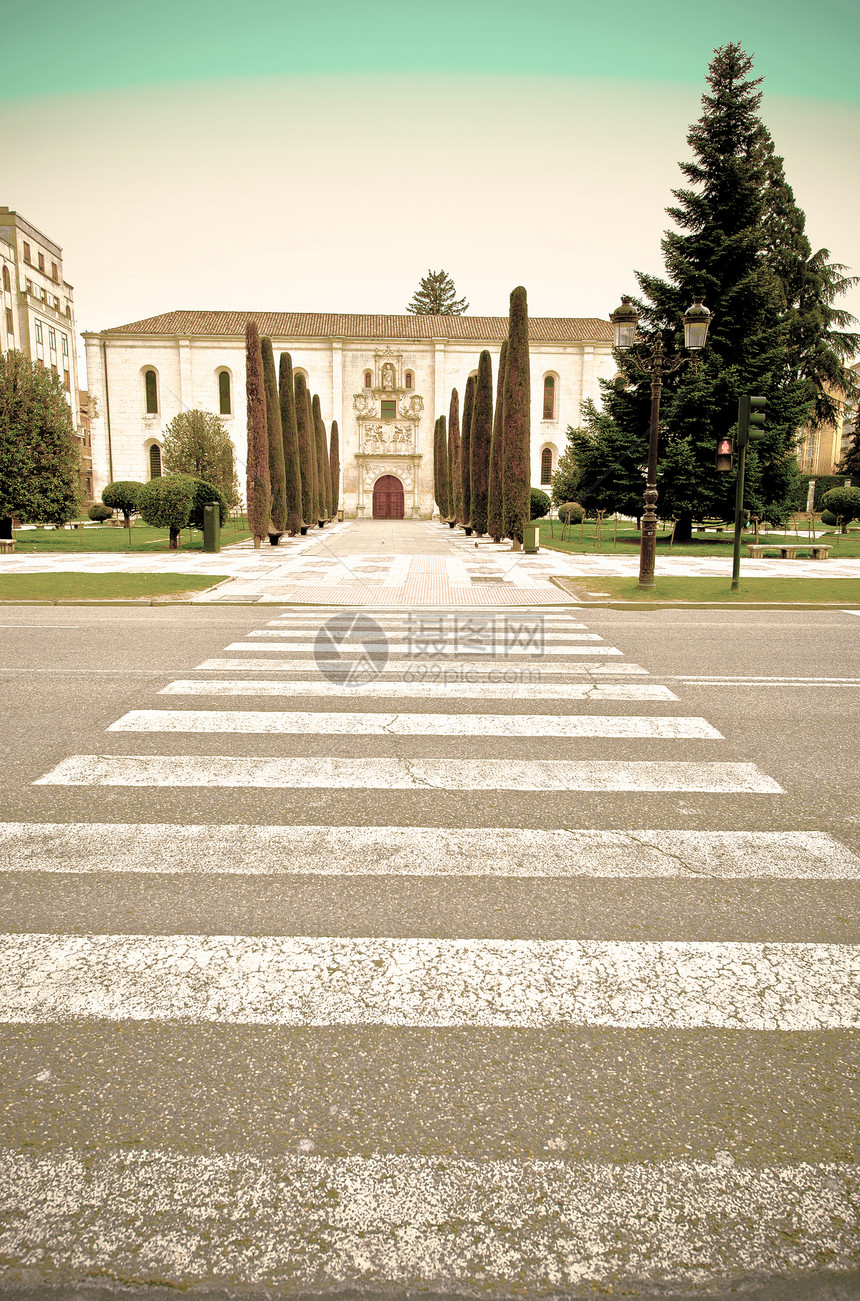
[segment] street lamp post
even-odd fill
[[[634,355],[634,364],[640,372],[651,376],[651,402],[644,510],[641,525],[639,589],[654,589],[654,579],[657,522],[657,465],[660,403],[663,376],[674,372],[689,358],[679,355],[672,360],[665,357],[662,337],[658,337],[644,356]],[[639,313],[626,295],[610,317],[614,330],[614,348],[625,351],[636,345]],[[686,350],[695,357],[705,344],[711,315],[698,296],[683,317]]]

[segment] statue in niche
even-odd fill
[[[382,368],[381,377],[381,385],[383,389],[392,390],[396,388],[396,374],[394,365],[391,363],[385,363]]]

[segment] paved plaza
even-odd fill
[[[255,549],[251,541],[227,545],[217,554],[162,552],[153,555],[85,553],[78,557],[64,553],[38,557],[21,554],[0,557],[0,573],[103,572],[229,575],[230,581],[194,597],[194,603],[284,603],[413,608],[417,606],[467,607],[568,605],[576,600],[550,580],[554,578],[590,579],[589,592],[599,593],[600,578],[636,576],[639,564],[638,547],[621,554],[609,550],[571,555],[543,548],[534,556],[512,551],[510,544],[472,538],[438,523],[421,521],[346,521],[301,538]],[[744,559],[742,571],[746,577],[860,577],[860,560],[766,559]],[[657,560],[658,573],[668,576],[716,577],[731,575],[731,553],[724,556],[699,558],[659,553]]]

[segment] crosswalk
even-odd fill
[[[842,1140],[818,1141],[821,1088],[854,1099],[848,1059],[860,1018],[860,952],[813,919],[798,931],[811,888],[838,889],[860,878],[860,858],[824,831],[710,829],[706,809],[757,800],[764,821],[785,794],[775,778],[738,754],[712,722],[686,711],[683,698],[566,612],[481,613],[479,621],[388,611],[359,626],[348,612],[285,610],[106,726],[104,753],[71,754],[35,780],[47,799],[89,789],[93,820],[0,823],[0,877],[86,908],[87,926],[0,933],[0,1025],[31,1071],[28,1140],[0,1150],[0,1259],[48,1284],[88,1277],[185,1287],[349,1289],[402,1287],[537,1295],[581,1286],[691,1288],[742,1277],[858,1268],[860,1166],[845,1159]],[[629,800],[650,794],[650,826],[614,826]],[[172,816],[123,818],[124,802],[147,794]],[[676,825],[678,798],[700,799],[699,827]],[[284,792],[307,799],[305,819],[283,816]],[[52,1113],[54,1080],[62,1082],[67,1120]],[[116,1085],[93,1079],[115,1061]]]

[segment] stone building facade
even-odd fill
[[[270,335],[276,356],[289,351],[295,371],[304,371],[311,392],[319,394],[325,425],[338,420],[342,474],[340,498],[347,518],[381,514],[428,519],[434,511],[433,433],[436,416],[448,413],[451,390],[456,387],[462,400],[468,375],[476,373],[481,349],[489,349],[496,370],[500,346],[507,333],[507,318],[403,315],[396,316],[261,312],[254,315],[261,335]],[[183,409],[201,408],[220,415],[234,444],[240,485],[245,475],[246,445],[244,331],[247,314],[227,311],[177,311],[86,335],[88,386],[97,406],[91,424],[94,494],[112,479],[145,480],[162,471],[161,449],[165,427]],[[546,485],[565,446],[566,426],[579,423],[581,401],[599,398],[599,379],[615,374],[608,320],[534,317],[529,322],[532,393],[532,483]]]

